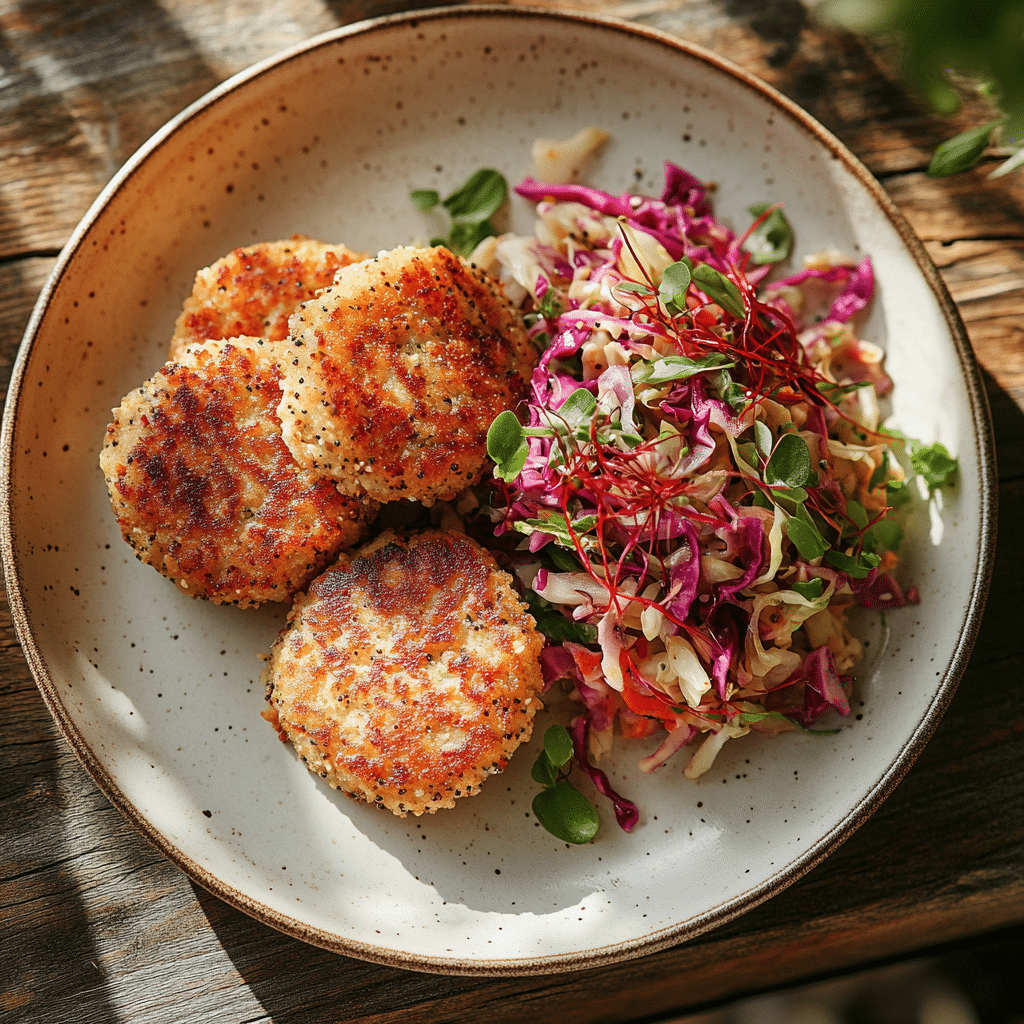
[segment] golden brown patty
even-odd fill
[[[288,318],[300,303],[314,296],[317,291],[331,284],[338,268],[366,258],[342,245],[333,245],[296,234],[289,240],[266,242],[239,248],[197,273],[192,292],[179,315],[171,344],[170,359],[178,358],[189,345],[241,336],[261,337],[270,340],[281,340],[288,335]]]
[[[380,501],[408,498],[429,502],[453,497],[480,478],[486,459],[486,432],[495,415],[524,399],[536,357],[518,313],[507,303],[499,283],[445,249],[400,248],[339,270],[334,286],[300,306],[292,318],[282,386],[285,394],[280,410],[285,440],[300,464],[333,477],[347,494],[366,493]]]
[[[477,543],[461,534],[428,531],[403,540],[389,532],[326,571],[293,606],[288,625],[274,645],[264,677],[270,707],[263,715],[293,744],[307,766],[334,787],[405,817],[452,806],[455,798],[476,793],[487,775],[501,771],[518,745],[529,739],[542,685],[539,663],[542,639],[511,586],[511,579]]]
[[[176,581],[185,592],[220,603],[248,605],[285,600],[322,569],[342,546],[358,543],[376,506],[342,496],[331,482],[298,468],[282,439],[276,409],[281,397],[276,353],[281,344],[241,338],[191,348],[178,362],[170,361],[151,379],[125,398],[108,428],[100,462],[122,533],[141,559]]]

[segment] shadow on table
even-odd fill
[[[193,885],[198,900],[222,946],[247,985],[275,1024],[339,1024],[344,1021],[399,1013],[404,1009],[445,999],[456,999],[489,983],[488,979],[439,976],[373,964],[320,949],[279,932],[235,910],[198,886]]]

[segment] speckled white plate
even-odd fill
[[[505,8],[463,8],[387,18],[324,35],[233,78],[175,118],[126,164],[76,229],[35,309],[16,368],[3,427],[3,553],[14,616],[30,665],[64,735],[103,790],[136,827],[197,882],[276,928],[343,953],[410,968],[458,973],[540,973],[629,958],[680,941],[755,906],[812,867],[865,819],[909,767],[952,695],[974,637],[993,553],[993,443],[979,377],[954,308],[920,245],[866,171],[806,114],[721,59],[637,26]],[[624,742],[609,766],[613,780],[643,808],[640,827],[626,836],[602,806],[603,828],[594,844],[571,848],[543,832],[531,818],[530,748],[454,811],[405,821],[337,796],[306,771],[261,718],[260,661],[283,621],[283,610],[242,611],[195,602],[134,557],[114,525],[97,459],[110,408],[161,365],[178,308],[197,270],[238,245],[302,232],[373,252],[430,235],[434,229],[406,198],[412,187],[452,188],[480,165],[497,166],[514,182],[529,172],[534,137],[564,137],[592,123],[613,133],[589,180],[611,190],[660,190],[663,160],[671,159],[719,185],[717,210],[738,225],[751,202],[784,199],[802,253],[829,247],[874,257],[880,289],[864,334],[888,347],[896,423],[917,438],[942,440],[961,459],[961,486],[920,517],[905,571],[922,593],[921,606],[890,615],[887,641],[875,615],[863,616],[870,643],[852,714],[836,737],[756,737],[727,744],[711,772],[696,783],[682,778],[685,755],[651,778],[633,767],[647,748]],[[531,209],[514,199],[512,226],[530,231]]]

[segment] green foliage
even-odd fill
[[[686,296],[692,278],[690,265],[680,261],[672,264],[663,271],[658,291],[658,296],[670,314],[676,314],[686,312],[687,308]]]
[[[487,453],[496,464],[495,475],[506,481],[514,480],[522,470],[528,456],[528,447],[525,431],[512,410],[505,410],[496,417],[489,427],[486,440]]]
[[[599,827],[599,818],[595,806],[575,788],[565,775],[563,769],[571,762],[574,751],[572,739],[564,725],[553,725],[544,735],[544,747],[532,766],[531,777],[545,788],[532,800],[532,809],[540,824],[551,834],[567,843],[582,844],[594,839]]]
[[[939,441],[927,446],[920,442],[914,441],[911,450],[911,462],[915,471],[923,478],[930,491],[934,491],[955,481],[958,468],[958,462]]]
[[[756,218],[763,218],[758,225],[748,236],[746,246],[751,253],[754,262],[761,264],[770,264],[780,262],[788,256],[793,244],[793,231],[781,208],[774,204],[762,203],[750,206],[747,211]]]
[[[435,190],[419,189],[410,192],[410,199],[420,210],[429,211],[441,206],[446,210],[450,221],[448,236],[432,238],[431,244],[445,246],[460,255],[469,256],[481,240],[498,233],[490,219],[504,203],[508,192],[506,179],[496,170],[484,168],[477,171],[461,186],[443,200]]]
[[[951,73],[968,76],[990,95],[1004,114],[1002,142],[1016,148],[1024,144],[1024,4],[1019,0],[986,0],[982,3],[969,3],[962,0],[823,0],[815,12],[820,23],[863,33],[894,33],[901,39],[903,71],[909,83],[938,113],[951,114],[960,108],[960,94],[951,79]],[[953,173],[971,166],[981,154],[995,124],[986,125],[949,141],[936,152],[937,165],[931,174]],[[994,173],[999,174],[1024,164],[1020,151]]]

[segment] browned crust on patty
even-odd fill
[[[192,291],[177,320],[170,348],[170,359],[178,358],[189,345],[241,336],[259,337],[269,340],[283,340],[288,334],[288,319],[298,305],[332,283],[339,268],[366,258],[365,254],[353,252],[343,245],[327,243],[298,234],[287,240],[264,242],[238,248],[197,273]]]
[[[405,816],[452,806],[456,798],[476,793],[486,776],[501,771],[516,748],[530,737],[542,687],[539,659],[543,641],[506,575],[483,548],[465,535],[432,530],[405,539],[388,532],[358,552],[344,556],[296,599],[287,627],[276,641],[264,676],[270,708],[263,714],[294,746],[309,768],[337,789]]]
[[[536,356],[518,312],[511,307],[497,281],[443,247],[426,249],[400,248],[339,270],[334,285],[300,306],[292,318],[280,410],[285,439],[300,464],[333,477],[347,494],[367,493],[380,501],[409,498],[427,502],[452,498],[481,477],[486,461],[486,431],[496,415],[525,399]]]
[[[179,361],[168,362],[155,376],[125,398],[108,428],[100,460],[121,532],[140,558],[177,582],[190,595],[243,606],[288,599],[327,564],[343,545],[359,543],[376,506],[341,495],[332,483],[298,468],[282,439],[276,409],[281,397],[276,344],[241,338],[191,348]]]

